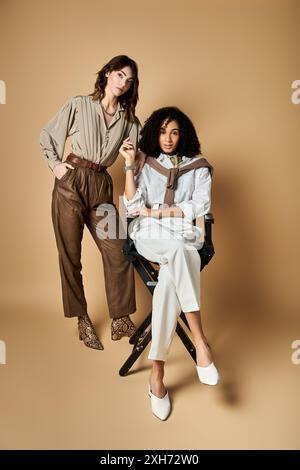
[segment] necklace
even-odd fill
[[[114,112],[112,113],[108,112],[103,106],[101,101],[100,103],[102,108],[104,112],[108,115],[112,117],[114,116],[117,110],[117,106]]]

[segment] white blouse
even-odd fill
[[[205,215],[210,210],[211,200],[211,176],[208,168],[204,167],[191,170],[183,174],[177,179],[177,183],[174,191],[174,205],[180,207],[184,214],[184,218],[174,217],[165,217],[158,219],[142,216],[138,217],[131,222],[129,228],[129,234],[132,239],[139,237],[151,235],[152,240],[157,234],[155,228],[153,232],[153,225],[162,227],[165,237],[169,231],[176,238],[184,237],[198,247],[203,244],[202,239],[203,233],[202,229],[193,225],[193,220]],[[136,178],[136,183],[137,189],[132,199],[128,200],[124,193],[123,198],[125,208],[129,211],[142,207],[157,209],[164,203],[164,199],[166,188],[167,177],[159,173],[149,165],[145,164],[141,172]],[[169,158],[166,154],[161,153],[157,160],[160,164],[166,168],[173,168],[173,165]],[[192,158],[182,157],[181,168],[195,161],[200,157],[197,156]],[[163,233],[160,230],[160,238]]]

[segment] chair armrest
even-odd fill
[[[205,215],[204,217],[205,221],[210,221],[210,223],[214,223],[214,218],[213,213],[210,212],[206,214]]]
[[[213,213],[209,212],[210,213],[205,214],[204,218],[205,228],[205,243],[208,245],[213,245],[212,240],[212,225],[214,222],[214,218]]]

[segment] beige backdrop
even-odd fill
[[[292,363],[292,341],[300,339],[299,310],[299,219],[297,185],[299,178],[299,131],[300,105],[291,103],[292,81],[300,79],[299,28],[300,3],[296,0],[164,0],[115,2],[60,0],[1,0],[0,77],[7,86],[6,104],[0,105],[1,137],[1,306],[0,339],[6,342],[8,364],[0,366],[0,448],[136,449],[299,448],[299,382],[300,366]],[[90,314],[105,345],[105,351],[88,350],[77,339],[75,320],[63,319],[56,247],[50,216],[50,204],[54,177],[43,161],[38,141],[41,127],[69,97],[92,92],[97,71],[113,56],[125,53],[137,61],[140,73],[140,97],[137,113],[142,122],[156,107],[177,105],[192,118],[199,134],[204,154],[215,167],[213,198],[215,258],[202,274],[203,323],[223,379],[217,388],[206,387],[197,381],[195,367],[176,337],[166,368],[166,380],[173,402],[173,413],[165,424],[152,417],[146,391],[150,364],[145,353],[133,370],[138,372],[122,379],[117,372],[130,350],[127,340],[111,343],[101,260],[89,233],[85,234],[83,244],[83,273]],[[136,276],[138,309],[135,319],[140,322],[150,308],[152,299]],[[117,161],[111,170],[115,185],[115,200],[123,190],[122,161]]]

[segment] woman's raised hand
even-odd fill
[[[130,140],[129,136],[128,138],[123,141],[122,146],[121,146],[119,151],[125,160],[125,164],[127,165],[131,165],[134,163],[135,159],[135,154],[136,154],[134,146]]]

